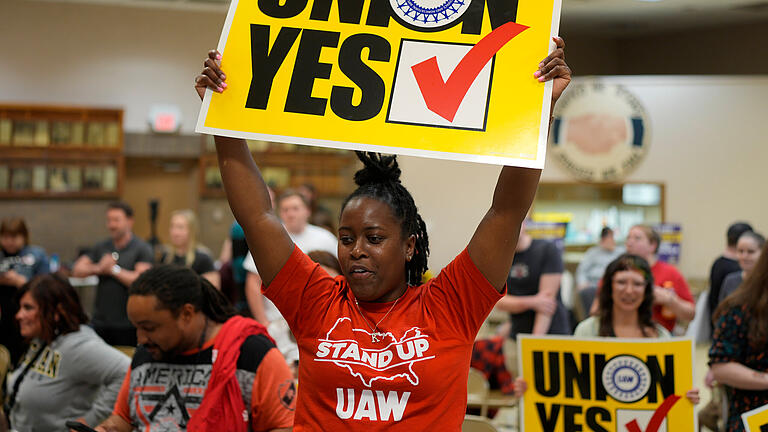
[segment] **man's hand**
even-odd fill
[[[98,263],[96,264],[100,274],[105,275],[110,275],[112,271],[113,266],[118,263],[111,254],[104,254]]]
[[[195,88],[201,100],[203,99],[206,89],[208,88],[221,94],[227,86],[225,82],[226,76],[220,68],[222,56],[217,50],[211,50],[208,52],[208,56],[204,61],[204,67],[200,75],[195,78]]]
[[[98,426],[94,428],[97,432],[129,432],[133,430],[133,426],[127,422],[122,418],[118,416],[113,414],[102,423]]]
[[[541,313],[547,315],[552,315],[556,312],[557,305],[556,301],[552,297],[545,293],[540,292],[531,298],[531,303],[532,309],[538,313]]]

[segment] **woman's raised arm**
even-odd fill
[[[257,166],[254,161],[245,141],[242,139],[214,136],[219,166],[227,199],[234,216],[243,228],[248,245],[261,278],[267,285],[273,280],[292,253],[294,245],[281,223],[272,210],[268,189]],[[195,87],[202,100],[206,87],[220,93],[226,90],[226,76],[221,69],[221,54],[213,50],[208,53],[202,73],[195,78]]]
[[[508,166],[502,168],[497,182],[491,207],[477,228],[468,246],[468,251],[474,263],[493,286],[500,292],[503,288],[512,262],[522,223],[532,203],[539,181],[541,170]],[[571,80],[571,72],[564,59],[564,41],[560,38],[554,38],[557,48],[539,64],[539,68],[534,74],[534,78],[542,82],[553,80],[552,102],[551,109]]]

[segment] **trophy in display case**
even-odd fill
[[[9,187],[9,183],[10,173],[8,166],[4,165],[0,165],[0,191],[8,191]]]
[[[12,135],[13,123],[11,119],[5,118],[0,118],[0,146],[10,146],[12,142]]]
[[[81,168],[78,166],[52,166],[48,168],[48,187],[50,192],[78,192],[81,188]]]
[[[36,126],[35,122],[29,121],[13,121],[13,145],[22,147],[27,146],[33,146],[35,143]]]
[[[14,191],[28,191],[32,190],[32,178],[33,176],[31,167],[16,167],[11,170],[11,189]]]
[[[103,170],[101,166],[86,166],[83,171],[83,190],[101,190],[103,182]]]
[[[53,122],[51,125],[51,144],[55,146],[65,146],[70,145],[71,141],[71,126],[69,122],[58,121],[60,122]]]
[[[104,147],[106,139],[105,134],[105,128],[104,123],[98,122],[89,122],[87,126],[86,146],[91,147]]]

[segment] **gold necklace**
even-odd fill
[[[360,307],[357,299],[355,297],[355,304],[359,313],[366,323],[370,329],[371,333],[372,343],[376,343],[381,342],[386,334],[379,331],[378,327],[381,322],[386,318],[393,309],[401,297],[398,297],[390,308],[384,316],[377,322],[375,326],[371,326],[370,322],[368,320],[364,315]]]

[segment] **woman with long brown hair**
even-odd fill
[[[573,335],[580,337],[642,337],[669,338],[670,334],[664,327],[652,320],[652,308],[654,297],[654,281],[650,266],[646,260],[638,256],[625,254],[612,261],[607,267],[602,280],[601,289],[598,298],[598,312],[596,316],[592,316],[579,323]]]
[[[602,280],[601,290],[597,299],[599,307],[596,315],[591,316],[579,323],[573,335],[577,337],[605,337],[670,339],[670,333],[660,324],[652,319],[652,309],[654,298],[654,278],[649,263],[642,257],[625,253],[613,261],[607,267]],[[527,389],[527,383],[521,376],[515,380],[515,395],[520,398]],[[698,387],[686,391],[686,399],[697,405],[700,399]]]
[[[758,261],[751,273],[734,293],[723,301],[715,312],[715,327],[712,346],[709,353],[711,370],[716,381],[734,389],[729,398],[728,418],[726,424],[728,432],[739,432],[744,430],[740,417],[743,412],[768,404],[768,321],[768,243],[765,243]]]

